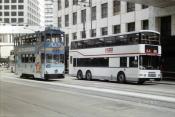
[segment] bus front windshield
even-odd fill
[[[144,55],[139,57],[140,61],[139,59],[140,62],[139,63],[140,66],[138,67],[142,70],[159,70],[160,68],[160,57],[158,56],[148,56]]]

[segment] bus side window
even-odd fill
[[[77,59],[75,57],[73,60],[73,67],[76,67],[77,65],[77,61],[76,63]]]
[[[127,67],[127,57],[121,57],[120,60],[120,67]]]
[[[138,67],[138,57],[129,57],[129,67]]]

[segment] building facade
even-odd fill
[[[24,33],[31,33],[40,28],[36,28],[40,26],[40,9],[39,4],[40,6],[39,0],[0,0],[0,58],[7,58],[10,54],[10,52],[13,48],[13,39],[14,35]],[[33,28],[34,26],[35,28]]]
[[[36,25],[40,25],[40,14],[39,1],[37,0],[0,0],[0,22],[7,23],[9,23],[13,25]]]
[[[68,46],[70,44],[71,40],[76,40],[94,37],[99,37],[101,36],[114,34],[128,32],[132,31],[147,30],[147,29],[152,30],[160,31],[161,33],[161,21],[164,16],[171,16],[171,28],[170,32],[173,36],[175,32],[174,23],[175,25],[175,15],[173,15],[175,11],[171,9],[175,7],[173,6],[165,8],[158,8],[141,4],[138,4],[130,2],[114,0],[61,0],[57,0],[58,2],[58,14],[57,12],[58,27],[65,31],[67,43]]]
[[[162,63],[164,66],[162,72],[167,73],[173,73],[173,76],[175,76],[175,63],[174,61],[175,57],[173,53],[175,53],[175,47],[174,49],[175,39],[175,5],[171,5],[167,4],[165,6],[163,1],[160,6],[159,2],[154,2],[153,6],[149,6],[142,4],[132,3],[138,1],[136,0],[80,0],[57,0],[57,9],[58,7],[57,17],[58,27],[62,29],[65,33],[65,43],[68,51],[68,49],[72,40],[78,40],[96,37],[100,38],[102,36],[128,32],[132,31],[147,30],[154,30],[160,32],[161,36],[162,48]],[[69,55],[67,53],[67,60]],[[157,5],[159,7],[153,7]]]

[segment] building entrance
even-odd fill
[[[171,16],[167,16],[165,17],[161,17],[160,24],[161,27],[160,28],[161,35],[162,51],[162,68],[163,78],[171,78],[175,79],[175,60],[174,62],[175,58],[175,36],[173,36],[171,35],[172,29],[171,31],[172,27],[171,27],[172,25]]]

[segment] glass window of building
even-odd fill
[[[105,27],[101,28],[101,35],[103,36],[108,34],[108,27]]]
[[[61,17],[58,17],[58,26],[60,29],[62,25],[61,24],[62,22]]]
[[[135,3],[129,2],[127,2],[127,12],[130,12],[135,11]]]
[[[91,13],[91,18],[92,22],[94,20],[96,20],[96,6],[94,6],[93,8],[92,6]]]
[[[15,10],[13,9],[17,9],[16,5],[12,5],[11,8],[11,9]]]
[[[24,23],[24,19],[22,18],[18,18],[18,23]]]
[[[145,9],[149,7],[148,5],[142,5],[142,9]]]
[[[121,7],[120,1],[116,0],[113,0],[113,15],[117,15],[120,11],[120,7]]]
[[[75,32],[76,33],[72,33],[72,37],[74,41],[75,40],[77,39],[77,33]]]
[[[11,12],[11,16],[16,16],[16,12]]]
[[[4,22],[6,23],[10,23],[9,18],[4,18]]]
[[[24,16],[24,12],[18,12],[18,16]]]
[[[82,23],[86,22],[86,9],[82,10],[81,11],[81,21]]]
[[[9,12],[4,12],[4,16],[9,16]]]
[[[11,21],[12,23],[16,23],[17,21],[17,19],[16,18],[12,18]]]
[[[66,46],[69,46],[69,34],[65,34],[65,42]]]
[[[2,3],[2,0],[0,0],[0,3]]]
[[[127,30],[128,32],[135,31],[135,22],[130,22],[132,23],[128,23],[127,26]]]
[[[16,0],[11,0],[11,3],[16,3]]]
[[[61,10],[62,6],[61,8],[61,0],[58,0],[58,10]]]
[[[78,0],[73,0],[73,5],[78,5]]]
[[[65,15],[65,27],[68,27],[69,25],[69,15]]]
[[[5,10],[9,10],[9,5],[5,5],[4,8]]]
[[[2,9],[2,6],[0,4],[0,9]]]
[[[24,6],[23,5],[19,5],[18,8],[19,9],[24,9]]]
[[[81,31],[81,38],[86,38],[86,31]]]
[[[2,12],[0,12],[0,16],[2,16]]]
[[[9,3],[9,0],[4,0],[4,3]]]
[[[65,0],[65,8],[69,7],[69,0]]]
[[[18,0],[18,3],[23,3],[25,1],[23,0]]]
[[[149,28],[149,20],[142,20],[142,30],[148,30]]]
[[[77,23],[77,12],[74,12],[73,15],[73,25],[76,25]]]
[[[106,18],[108,15],[108,5],[109,4],[105,3],[101,5],[101,18]]]
[[[91,32],[91,37],[96,37],[96,29],[92,29]]]
[[[119,25],[114,25],[113,28],[113,32],[114,34],[121,33],[121,26]]]

